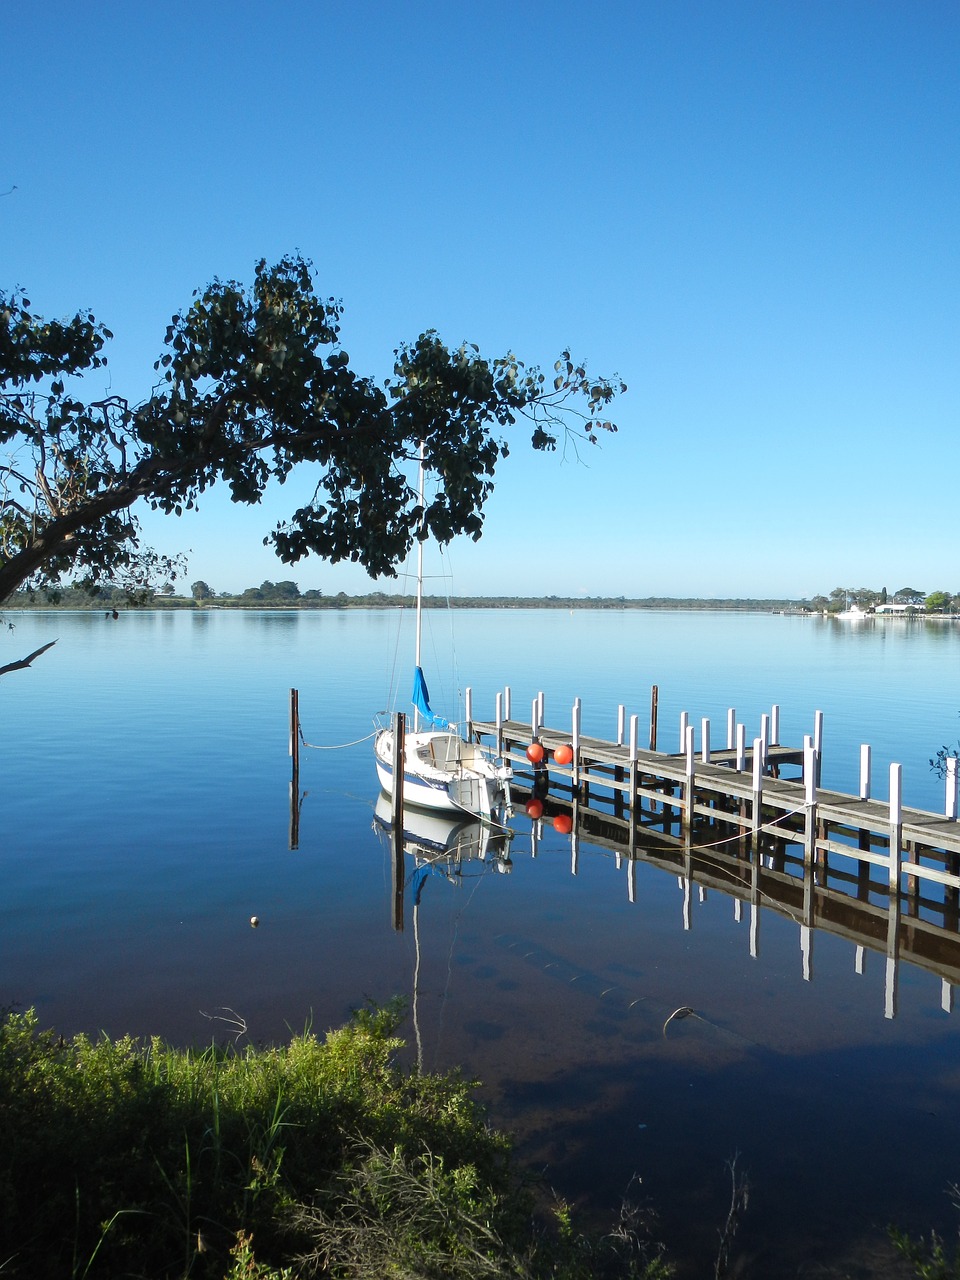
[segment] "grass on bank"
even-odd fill
[[[63,1038],[40,1029],[34,1012],[0,1016],[0,1276],[50,1277],[182,1277],[263,1280],[303,1276],[563,1280],[600,1276],[662,1278],[670,1271],[629,1215],[606,1237],[578,1233],[567,1206],[549,1203],[516,1168],[507,1137],[490,1129],[460,1074],[419,1074],[396,1064],[401,1004],[364,1012],[322,1039],[308,1033],[281,1047],[183,1051],[154,1040]]]

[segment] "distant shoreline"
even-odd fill
[[[183,610],[198,612],[225,610],[273,610],[293,612],[325,610],[384,609],[414,606],[414,595],[392,595],[378,592],[362,596],[339,595],[308,600],[243,600],[237,597],[200,601],[185,597],[156,597],[142,602],[132,602],[115,596],[89,599],[31,600],[15,596],[6,602],[5,610],[44,611]],[[544,597],[424,596],[423,607],[430,609],[533,609],[634,611],[639,610],[765,612],[811,614],[816,613],[807,602],[786,600],[676,598]]]
[[[352,596],[342,592],[332,596],[323,596],[318,592],[292,598],[252,598],[248,592],[241,596],[216,596],[199,601],[187,596],[158,595],[139,600],[127,598],[120,590],[107,588],[101,596],[91,597],[74,589],[65,590],[59,600],[30,598],[23,592],[10,598],[0,610],[37,612],[102,611],[109,613],[124,611],[263,611],[300,612],[414,608],[416,601],[412,594],[391,594],[379,591]],[[767,598],[621,597],[573,597],[435,596],[424,596],[423,607],[430,610],[445,609],[603,611],[651,611],[761,613],[813,617],[844,617],[836,611],[816,609],[811,601]],[[852,622],[881,619],[952,621],[960,619],[960,614],[944,612],[927,613],[921,608],[908,614],[862,613]]]

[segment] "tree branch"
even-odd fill
[[[42,646],[29,655],[25,658],[5,665],[0,668],[0,676],[16,670],[29,668],[33,660],[52,647],[58,641],[54,640]]]

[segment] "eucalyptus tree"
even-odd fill
[[[37,317],[22,290],[0,293],[0,604],[19,588],[73,581],[138,585],[170,578],[177,566],[141,544],[138,503],[175,516],[196,507],[212,484],[225,484],[236,503],[257,504],[270,480],[287,481],[296,468],[309,470],[308,498],[263,537],[286,565],[313,553],[329,561],[353,560],[373,575],[393,575],[417,536],[430,536],[444,544],[460,533],[479,538],[496,467],[510,449],[509,428],[526,421],[534,450],[555,449],[559,438],[597,442],[598,432],[617,430],[604,414],[624,385],[617,379],[593,378],[564,351],[549,378],[511,353],[489,360],[470,343],[449,349],[432,330],[394,350],[392,375],[382,382],[356,371],[340,341],[341,302],[318,295],[311,263],[295,254],[272,266],[259,262],[251,287],[216,279],[168,324],[151,395],[135,404],[115,393],[89,400],[80,396],[81,377],[102,367],[111,332],[87,312],[56,322]],[[421,512],[409,465],[421,447],[438,485]]]
[[[928,594],[924,602],[927,613],[941,613],[951,609],[953,597],[949,591],[943,590],[938,590]]]

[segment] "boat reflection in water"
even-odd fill
[[[398,840],[392,823],[391,800],[382,790],[374,808],[374,829],[390,838],[392,851],[393,871],[394,930],[404,930],[405,898],[411,903],[415,951],[415,962],[411,1011],[417,1049],[417,1066],[422,1070],[423,1054],[419,1012],[421,958],[420,927],[421,900],[428,880],[436,877],[458,888],[464,880],[486,874],[508,874],[512,867],[510,851],[515,832],[504,825],[493,826],[465,817],[450,816],[437,811],[405,806],[403,813],[403,829]],[[407,875],[406,856],[415,864],[412,874]]]
[[[515,834],[509,827],[479,822],[465,814],[455,814],[423,809],[408,805],[404,807],[402,839],[403,850],[414,859],[417,868],[429,867],[452,880],[469,873],[468,863],[479,863],[503,873],[511,870],[510,846]],[[382,790],[376,802],[374,814],[375,827],[392,835],[391,800]]]

